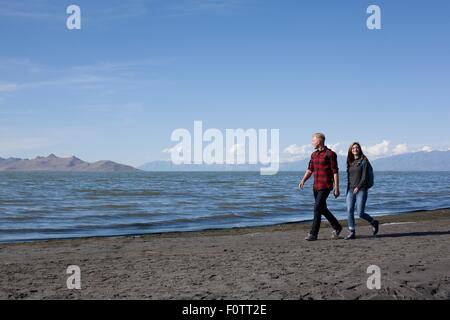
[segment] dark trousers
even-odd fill
[[[321,221],[322,214],[330,223],[334,230],[338,230],[342,228],[338,221],[330,211],[327,207],[326,201],[330,193],[330,190],[324,189],[322,190],[314,191],[315,202],[314,211],[314,217],[311,232],[312,235],[317,236],[319,232]]]

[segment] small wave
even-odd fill
[[[264,196],[260,196],[257,198],[264,199],[272,200],[285,199],[289,197],[286,195],[262,195]]]
[[[148,190],[134,190],[112,189],[105,190],[99,189],[75,189],[74,191],[81,193],[86,194],[89,196],[113,196],[117,197],[124,196],[131,197],[135,196],[139,197],[152,196],[160,196],[161,192],[160,191]]]
[[[165,221],[163,222],[164,224],[177,223],[185,223],[211,221],[218,221],[236,218],[240,218],[243,216],[240,214],[231,213],[229,214],[223,214],[204,216],[188,218],[181,218],[170,220]]]
[[[70,220],[76,221],[97,220],[106,221],[110,219],[120,220],[124,220],[125,221],[131,218],[153,218],[156,216],[162,215],[161,213],[147,212],[125,212],[127,213],[111,214],[91,214],[75,216],[70,218]]]
[[[246,211],[245,216],[252,217],[264,217],[269,215],[265,212],[261,211],[250,211],[252,212],[247,212]]]
[[[214,180],[210,180],[212,181],[207,181],[207,184],[233,184],[236,182],[230,181],[226,181]]]
[[[54,234],[76,233],[88,231],[113,230],[135,230],[150,229],[155,227],[168,226],[172,224],[194,223],[203,222],[213,222],[226,220],[243,217],[239,214],[223,214],[219,215],[215,215],[186,218],[180,218],[168,220],[151,221],[147,222],[124,223],[98,224],[92,224],[74,225],[70,227],[66,227],[52,228],[48,227],[38,228],[20,228],[16,227],[10,228],[0,228],[0,232],[4,232],[6,234],[22,234],[31,233]]]
[[[21,199],[15,200],[0,200],[0,205],[14,206],[17,205],[32,205],[36,202],[34,200],[22,198]]]
[[[36,215],[17,215],[13,216],[8,216],[0,218],[1,221],[10,222],[19,222],[34,221],[32,220],[36,219]]]
[[[242,207],[242,204],[238,202],[234,203],[219,203],[217,206],[217,208],[222,209],[238,209]]]
[[[297,207],[276,207],[275,206],[274,211],[278,212],[282,211],[280,212],[298,212],[301,210]]]

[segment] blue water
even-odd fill
[[[5,242],[43,239],[138,234],[264,225],[307,220],[311,220],[313,207],[312,180],[302,192],[296,191],[297,183],[302,173],[281,173],[275,176],[261,176],[257,173],[242,172],[238,173],[152,173],[148,172],[128,173],[4,173],[0,174],[0,241]],[[450,207],[450,172],[404,173],[376,172],[375,188],[370,189],[367,212],[376,215]],[[339,218],[345,218],[345,200],[342,195],[337,201],[330,197],[328,203],[330,208]],[[345,192],[345,177],[341,176],[341,191]]]

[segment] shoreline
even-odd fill
[[[303,240],[310,227],[309,221],[295,222],[268,226],[153,234],[133,236],[78,238],[15,243],[0,243],[0,299],[192,299],[196,300],[229,299],[421,299],[450,299],[450,258],[447,251],[450,246],[450,209],[378,216],[381,224],[379,236],[372,238],[370,228],[365,221],[357,221],[357,241],[330,240],[331,230],[327,222],[323,222],[318,241],[308,242]],[[66,284],[67,279],[66,268],[71,265],[77,265],[81,268],[82,290],[68,290]],[[367,269],[371,265],[379,265],[382,275],[382,290],[370,290],[366,287]]]
[[[138,238],[150,236],[162,236],[166,235],[170,237],[183,236],[195,236],[196,233],[207,233],[211,235],[214,233],[218,233],[222,234],[228,231],[238,233],[239,230],[246,232],[246,231],[251,232],[256,229],[274,228],[292,225],[298,225],[311,224],[312,219],[297,221],[255,226],[230,227],[218,228],[208,228],[195,230],[179,231],[157,232],[116,235],[105,235],[72,237],[52,238],[22,240],[0,241],[0,246],[5,245],[24,244],[46,242],[96,239],[100,239],[111,238],[115,239],[128,238]],[[450,208],[436,208],[438,209],[409,211],[394,213],[370,214],[375,218],[385,218],[381,220],[393,220],[397,221],[396,217],[406,216],[420,218],[420,215],[425,214],[433,216],[440,216],[440,212],[445,211],[450,211]],[[343,226],[347,225],[346,219],[338,219]]]

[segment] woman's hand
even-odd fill
[[[359,191],[360,190],[356,187],[353,191],[353,194],[357,194]]]
[[[337,199],[340,195],[340,193],[339,188],[335,188],[334,191],[334,197]]]

